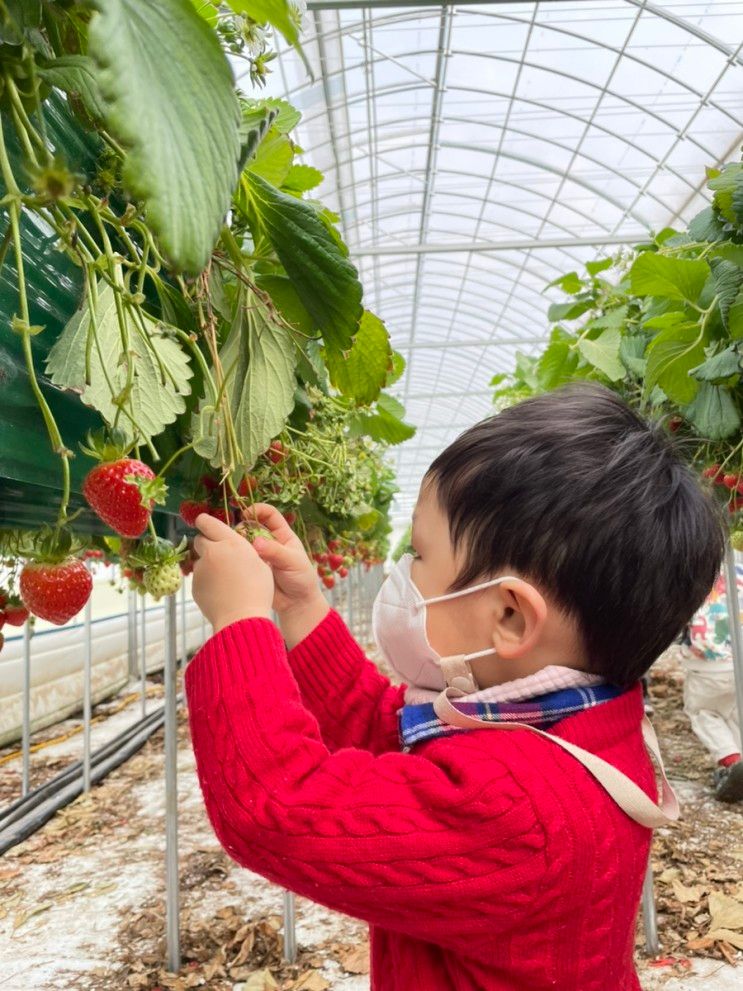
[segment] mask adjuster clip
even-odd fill
[[[472,671],[469,661],[465,659],[467,655],[455,655],[448,657],[440,658],[440,667],[447,686],[458,690],[465,694],[469,694],[478,691],[479,687]]]

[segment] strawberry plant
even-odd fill
[[[633,249],[586,264],[584,272],[571,272],[550,283],[569,298],[550,306],[548,314],[552,329],[548,346],[539,356],[518,355],[514,373],[493,377],[494,398],[497,408],[576,379],[597,380],[614,389],[646,416],[664,419],[669,431],[683,441],[682,449],[728,509],[732,525],[738,527],[743,500],[743,164],[733,163],[707,173],[713,203],[692,219],[684,232],[666,229]]]
[[[136,563],[142,547],[156,546],[158,505],[192,525],[201,508],[232,524],[258,499],[273,501],[288,515],[310,550],[332,539],[366,541],[373,555],[385,554],[392,484],[382,451],[413,435],[401,405],[385,391],[404,370],[382,321],[364,307],[362,285],[330,213],[314,196],[323,175],[303,162],[290,134],[302,115],[287,103],[236,90],[229,58],[245,60],[256,85],[272,70],[267,27],[276,28],[300,53],[301,9],[293,0],[161,1],[145,4],[130,0],[0,1],[0,97],[0,176],[4,233],[0,254],[6,320],[0,332],[0,353],[26,376],[12,377],[7,408],[27,410],[33,401],[49,444],[47,456],[35,444],[19,450],[18,480],[42,471],[46,487],[56,465],[59,499],[51,533],[59,545],[73,523],[80,533],[102,525],[137,545],[108,545],[107,560],[121,560],[137,587],[171,588],[180,558]],[[38,305],[36,282],[51,270],[65,295],[65,320]],[[32,266],[40,230],[53,237],[52,262]],[[78,422],[103,431],[85,444]]]

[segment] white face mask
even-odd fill
[[[426,629],[426,606],[469,594],[515,578],[505,576],[451,593],[427,599],[423,597],[411,578],[412,555],[406,554],[401,557],[380,589],[373,606],[372,615],[373,636],[387,661],[407,684],[420,688],[442,691],[448,684],[468,692],[477,691],[479,687],[468,663],[471,659],[497,653],[493,646],[473,653],[442,658],[429,642]]]

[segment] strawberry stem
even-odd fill
[[[192,442],[183,446],[172,455],[158,473],[157,478],[163,477],[174,461],[184,453],[192,448],[193,444]]]

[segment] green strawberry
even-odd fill
[[[180,589],[182,581],[181,570],[177,562],[158,564],[145,568],[143,582],[146,591],[156,600],[175,593]]]

